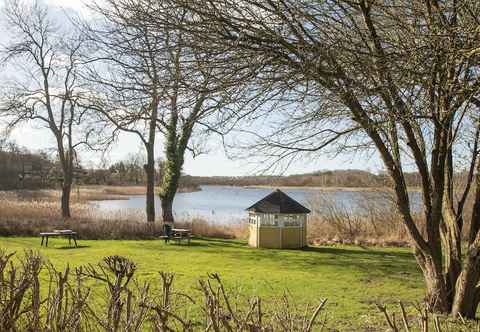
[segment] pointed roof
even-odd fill
[[[311,211],[283,192],[281,190],[277,189],[259,201],[248,208],[246,210],[253,212],[264,213],[296,214],[303,214],[310,213]]]

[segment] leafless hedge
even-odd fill
[[[0,331],[10,332],[17,331],[164,331],[304,331],[320,331],[325,322],[318,322],[320,314],[326,302],[322,300],[316,307],[298,308],[285,296],[276,301],[274,305],[264,305],[261,299],[257,297],[246,299],[226,289],[218,274],[210,274],[207,278],[199,280],[196,294],[188,294],[177,291],[174,287],[174,274],[161,272],[156,283],[140,282],[134,277],[137,269],[135,263],[124,257],[116,256],[105,257],[101,263],[72,269],[67,266],[62,272],[33,252],[26,252],[24,257],[19,258],[19,264],[13,263],[14,254],[0,251]],[[92,288],[93,283],[105,286]]]
[[[480,331],[480,326],[478,321],[469,321],[460,316],[458,320],[453,320],[431,312],[427,304],[412,304],[413,310],[410,312],[401,301],[399,304],[400,311],[396,316],[394,312],[389,311],[386,305],[377,304],[378,310],[383,314],[385,321],[389,328],[388,331],[397,332],[412,332],[416,331],[421,332],[467,332]]]
[[[174,288],[175,274],[160,271],[156,282],[141,282],[135,278],[137,268],[135,263],[124,257],[116,256],[105,257],[101,263],[74,268],[66,267],[62,272],[31,250],[19,257],[0,249],[0,332],[30,331],[40,332],[81,331],[156,331],[161,332],[186,331],[274,332],[337,331],[331,321],[327,324],[324,311],[326,300],[322,300],[315,306],[297,306],[287,295],[264,301],[258,297],[245,297],[241,294],[227,289],[218,274],[209,274],[206,278],[198,280],[196,290],[185,293]],[[378,311],[368,331],[382,331],[405,332],[480,331],[480,324],[461,318],[457,320],[430,313],[425,305],[415,304],[408,307],[401,303],[398,308],[377,304]]]

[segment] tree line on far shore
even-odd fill
[[[299,187],[334,187],[357,188],[384,188],[392,185],[387,174],[354,169],[345,170],[327,170],[301,174],[285,175],[213,176],[194,176],[182,173],[179,182],[179,190],[198,190],[200,185],[244,186]],[[45,152],[31,152],[11,142],[0,148],[0,190],[52,188],[59,187],[61,180],[61,169],[57,161]],[[144,169],[145,159],[142,154],[129,154],[123,159],[102,167],[92,168],[84,168],[79,162],[76,168],[76,176],[74,184],[81,185],[145,186],[147,180]],[[420,177],[418,173],[406,173],[408,187],[420,187]],[[155,171],[157,181],[162,178],[162,173],[164,169],[164,161],[158,159]],[[157,187],[162,184],[157,182]]]

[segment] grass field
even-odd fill
[[[282,295],[284,290],[288,291],[297,304],[317,303],[320,298],[328,298],[327,319],[333,326],[353,329],[367,326],[372,319],[379,317],[374,302],[397,303],[400,299],[407,302],[421,299],[423,292],[421,275],[409,249],[393,248],[365,248],[345,246],[337,247],[321,247],[304,250],[265,250],[248,248],[244,242],[236,241],[201,239],[194,240],[190,246],[170,244],[157,240],[134,241],[106,240],[79,241],[80,248],[69,248],[66,239],[52,238],[48,248],[40,247],[40,238],[4,238],[0,239],[0,248],[19,253],[26,249],[38,250],[56,266],[62,269],[67,263],[73,266],[99,262],[106,255],[124,255],[138,264],[138,279],[155,280],[159,271],[176,272],[176,287],[187,291],[196,286],[196,281],[210,272],[219,272],[228,287],[238,289],[244,294],[261,296],[267,299]]]

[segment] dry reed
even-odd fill
[[[400,216],[395,207],[394,201],[388,193],[382,192],[366,192],[356,196],[359,197],[356,202],[356,210],[340,205],[329,195],[320,194],[309,197],[309,204],[314,207],[314,212],[309,221],[308,228],[308,238],[310,243],[317,245],[324,245],[347,244],[371,246],[409,246],[409,238]],[[415,216],[418,223],[422,229],[422,219]]]
[[[34,236],[43,231],[58,228],[67,228],[76,230],[84,239],[142,239],[155,238],[163,232],[160,220],[153,225],[146,225],[143,211],[130,209],[102,212],[86,202],[95,198],[102,199],[103,195],[111,195],[110,197],[122,198],[119,194],[125,187],[84,187],[79,194],[73,193],[72,212],[73,218],[65,222],[59,216],[59,192],[51,190],[33,191],[0,192],[0,236]],[[355,211],[347,207],[343,207],[333,200],[331,195],[317,195],[309,197],[309,205],[314,208],[308,224],[308,239],[310,244],[321,245],[350,244],[372,246],[408,246],[409,242],[407,233],[392,198],[385,193],[377,192],[367,192],[355,197],[360,197],[356,202],[357,207]],[[199,236],[233,239],[246,239],[248,235],[248,225],[240,221],[235,224],[208,221],[201,218],[189,216],[177,219],[176,226],[192,229],[194,235]],[[414,217],[422,230],[425,222],[418,216]]]
[[[41,232],[57,229],[71,229],[77,231],[82,239],[149,239],[156,238],[163,233],[162,223],[159,221],[152,225],[146,223],[143,211],[131,209],[103,212],[98,211],[95,207],[82,201],[73,201],[71,206],[73,218],[65,221],[59,217],[60,204],[55,191],[19,191],[17,192],[0,192],[0,236],[36,236]],[[176,223],[178,227],[187,227],[191,229],[194,236],[203,237],[213,237],[229,239],[246,237],[246,224],[227,224],[223,225],[211,223],[199,218],[181,219]]]

